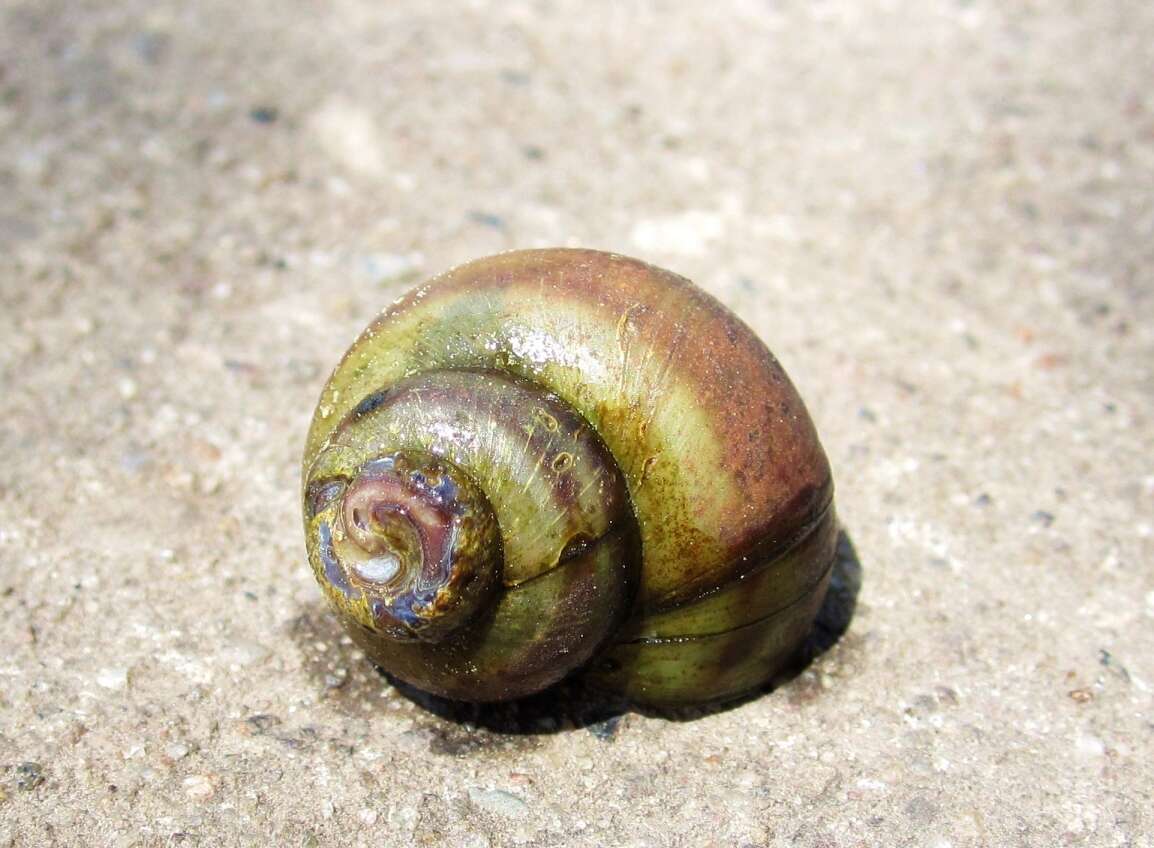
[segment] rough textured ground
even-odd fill
[[[1154,827],[1154,112],[1154,4],[999,0],[668,3],[490,2],[199,2],[6,0],[0,17],[0,846],[79,845],[981,846],[1149,845]],[[807,399],[834,465],[846,534],[844,601],[861,585],[847,633],[802,673],[767,696],[687,722],[630,713],[604,721],[580,702],[445,719],[404,697],[340,640],[304,562],[297,501],[298,458],[309,416],[327,370],[368,320],[416,278],[499,249],[558,244],[603,247],[638,256],[689,275],[741,314],[774,348]]]

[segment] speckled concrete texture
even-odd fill
[[[6,0],[0,17],[0,846],[822,846],[1144,846],[1154,828],[1154,123],[1154,6],[1145,0],[720,2],[193,2]],[[834,466],[845,536],[839,595],[847,632],[775,692],[694,718],[597,711],[578,696],[498,712],[452,712],[405,697],[341,639],[305,564],[297,504],[298,463],[308,419],[327,371],[370,318],[418,278],[499,249],[558,244],[614,249],[681,272],[724,300],[771,345],[805,396]]]

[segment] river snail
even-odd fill
[[[680,276],[620,255],[577,249],[513,251],[462,265],[414,289],[380,314],[346,353],[322,391],[304,451],[302,491],[307,552],[315,576],[346,629],[371,660],[398,678],[432,694],[465,701],[497,701],[527,696],[578,672],[594,686],[642,704],[668,706],[729,700],[762,686],[796,654],[822,604],[834,560],[837,534],[829,466],[804,405],[777,361],[752,331],[721,304]]]

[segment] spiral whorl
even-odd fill
[[[398,640],[438,641],[461,626],[481,609],[500,573],[500,539],[496,520],[486,498],[467,475],[449,463],[425,452],[399,451],[365,463],[343,493],[340,511],[341,535],[322,556],[341,560],[346,570],[345,587],[355,586],[361,591],[370,617],[365,625]]]
[[[368,395],[342,419],[306,473],[306,499],[313,514],[305,526],[315,574],[354,635],[379,664],[418,686],[444,695],[481,700],[514,697],[536,691],[589,660],[622,623],[634,597],[639,567],[635,526],[620,473],[596,435],[578,415],[541,387],[491,371],[447,370],[425,372]]]

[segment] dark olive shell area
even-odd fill
[[[825,597],[835,559],[837,524],[832,508],[792,546],[741,580],[700,600],[666,612],[633,620],[589,672],[590,681],[603,688],[621,693],[638,702],[659,705],[679,705],[735,698],[761,685],[788,662],[803,641]]]

